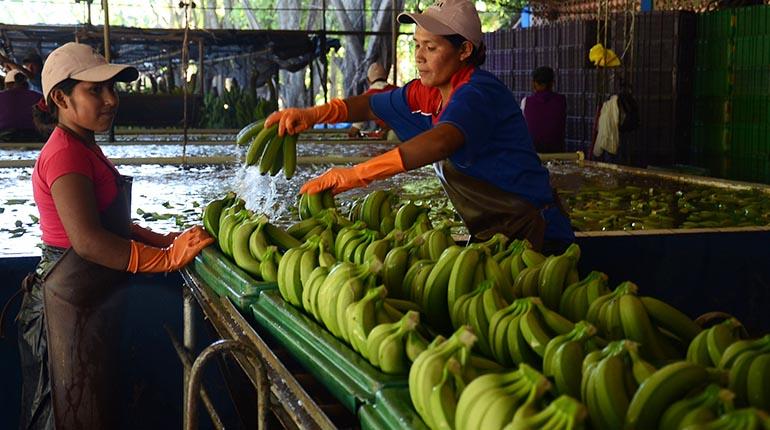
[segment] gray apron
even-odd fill
[[[473,241],[484,241],[490,238],[496,233],[504,233],[508,238],[526,239],[530,241],[535,249],[539,250],[543,247],[546,224],[542,211],[549,207],[538,208],[527,200],[497,187],[489,183],[470,176],[459,171],[449,159],[434,163],[434,168],[446,193],[471,234]]]
[[[103,429],[119,427],[120,396],[116,389],[119,373],[119,359],[121,308],[126,288],[127,272],[108,268],[81,258],[72,248],[68,248],[44,273],[30,274],[26,280],[27,290],[19,317],[20,344],[25,372],[20,428]],[[126,239],[130,238],[130,226],[131,178],[121,175],[110,166],[114,172],[118,191],[115,200],[100,215],[101,224],[105,229]],[[36,298],[42,297],[43,313],[35,312]],[[47,354],[47,369],[42,367]]]

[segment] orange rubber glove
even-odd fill
[[[328,124],[341,122],[346,120],[348,116],[348,111],[347,104],[341,99],[333,99],[329,103],[309,108],[289,108],[272,113],[267,119],[264,126],[267,128],[278,122],[278,135],[283,136],[287,133],[293,135],[313,127],[315,124],[324,123]]]
[[[133,273],[141,272],[146,273],[158,273],[179,270],[190,262],[201,250],[215,241],[201,226],[195,226],[184,231],[175,238],[172,244],[164,248],[152,247],[136,241],[131,241],[130,257],[126,271]]]
[[[172,232],[165,234],[158,233],[148,228],[139,225],[135,223],[132,223],[131,228],[131,234],[133,238],[143,243],[157,247],[166,247],[172,244],[174,240],[181,232]]]
[[[332,168],[321,175],[305,183],[299,192],[313,194],[329,189],[334,195],[354,188],[366,186],[374,180],[387,178],[406,171],[399,150],[396,148],[381,155],[349,168]]]

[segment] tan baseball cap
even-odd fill
[[[482,34],[480,18],[473,2],[466,0],[438,0],[421,13],[400,13],[397,18],[398,22],[405,24],[415,23],[426,30],[437,35],[446,35],[459,34],[471,42],[475,47],[479,47],[482,41]]]
[[[50,92],[57,84],[69,78],[89,82],[102,82],[112,79],[123,82],[129,82],[138,78],[138,70],[130,65],[109,64],[105,58],[88,45],[73,42],[69,42],[54,50],[47,58],[42,71],[42,86],[44,99],[47,100]]]
[[[368,69],[367,75],[367,79],[371,82],[378,80],[387,80],[387,73],[382,65],[376,62],[370,65]]]
[[[27,77],[21,71],[16,69],[13,69],[6,73],[4,80],[4,83],[8,84],[9,83],[15,83],[17,80],[17,75],[22,75],[20,76]]]

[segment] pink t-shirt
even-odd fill
[[[69,133],[58,127],[53,132],[41,151],[35,165],[32,177],[33,195],[40,214],[40,227],[42,231],[42,240],[44,244],[66,248],[70,247],[70,242],[57,212],[51,192],[51,185],[61,176],[74,173],[84,175],[92,181],[99,212],[103,212],[112,202],[117,194],[117,186],[115,178],[116,168],[104,155],[99,147],[91,148]]]

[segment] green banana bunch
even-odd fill
[[[625,428],[631,430],[657,428],[661,417],[669,406],[682,399],[695,387],[711,382],[711,376],[704,366],[684,361],[678,361],[663,367],[650,376],[639,386],[629,404],[625,418]]]
[[[372,270],[371,266],[362,266],[366,268],[359,276],[355,276],[343,282],[339,289],[336,297],[332,299],[334,309],[329,313],[329,318],[336,318],[336,324],[327,325],[333,333],[344,340],[349,343],[349,330],[346,319],[346,313],[348,306],[360,300],[365,294],[367,290],[375,286],[375,274]],[[336,325],[337,333],[335,333],[333,329]]]
[[[592,302],[586,315],[586,320],[598,327],[600,333],[609,339],[628,339],[640,343],[642,350],[642,355],[653,361],[662,361],[681,358],[685,354],[676,347],[683,344],[681,340],[668,334],[668,330],[664,331],[654,324],[645,306],[637,295],[638,287],[630,281],[622,282],[612,293],[600,297]]]
[[[262,279],[268,282],[277,282],[277,277],[278,268],[281,257],[277,247],[273,246],[269,246],[266,252],[263,256],[260,263],[260,271]],[[302,304],[297,300],[296,306],[300,306]]]
[[[220,216],[223,209],[231,205],[235,200],[237,196],[234,192],[229,191],[223,198],[213,200],[207,204],[202,213],[202,219],[204,227],[209,234],[216,239],[218,236]]]
[[[443,333],[451,332],[450,316],[447,299],[449,281],[454,263],[462,251],[462,247],[456,245],[452,245],[443,250],[436,261],[426,279],[421,296],[421,306],[424,311],[425,318],[428,324]],[[479,337],[486,336],[486,333],[475,332],[479,333]]]
[[[313,316],[315,320],[322,323],[319,310],[317,306],[318,300],[318,292],[329,273],[330,267],[320,266],[318,267],[314,268],[303,287],[302,294],[302,306],[306,312]]]
[[[432,418],[430,398],[433,388],[439,384],[443,375],[443,369],[450,358],[455,357],[464,349],[470,349],[476,341],[476,337],[469,327],[461,327],[451,336],[443,342],[432,342],[414,361],[409,371],[408,383],[411,400],[416,410],[430,428],[437,428]]]
[[[510,254],[510,263],[505,263],[501,263],[501,268],[503,264],[509,267],[512,286],[519,275],[521,271],[528,267],[525,263],[523,257],[525,250],[531,250],[532,246],[528,240],[524,239],[525,240],[513,240],[509,246]]]
[[[367,338],[369,334],[378,323],[377,318],[378,308],[382,307],[388,290],[383,286],[369,289],[360,300],[350,304],[347,308],[345,314],[346,319],[345,324],[347,328],[349,344],[358,352],[366,358],[368,358]]]
[[[336,209],[337,207],[334,197],[330,190],[325,190],[321,192],[313,194],[306,193],[300,194],[298,202],[298,213],[301,220],[307,220],[322,215],[325,209]]]
[[[527,400],[516,412],[511,423],[504,428],[504,430],[533,430],[537,429],[564,430],[581,429],[588,415],[587,407],[570,396],[564,395],[560,396],[541,410],[538,406],[539,400],[536,395],[536,390],[533,390]]]
[[[475,290],[458,298],[450,315],[452,323],[457,327],[467,324],[471,326],[478,337],[476,346],[481,354],[488,357],[493,357],[488,335],[489,331],[489,322],[494,314],[509,305],[499,292],[494,282],[488,280],[482,282]]]
[[[425,289],[425,284],[430,273],[436,262],[429,260],[416,260],[411,265],[407,271],[403,283],[404,287],[408,289],[410,301],[416,303],[422,303],[422,296]]]
[[[454,425],[457,403],[460,395],[464,389],[466,384],[462,372],[462,366],[458,360],[451,356],[445,363],[440,381],[431,390],[428,406],[434,429],[449,430],[454,429]]]
[[[391,374],[401,374],[406,373],[409,367],[409,360],[406,354],[405,347],[406,336],[410,332],[414,331],[419,322],[419,313],[412,311],[408,311],[400,320],[395,323],[389,324],[381,324],[373,327],[368,336],[366,342],[366,355],[371,363],[381,369],[384,373]]]
[[[539,292],[539,277],[545,262],[545,258],[541,263],[531,266],[527,266],[522,269],[515,278],[512,288],[512,293],[513,297],[529,297],[538,296]],[[521,254],[523,255],[530,250],[526,250]]]
[[[427,231],[424,235],[425,243],[418,249],[418,254],[421,259],[437,260],[444,250],[451,245],[454,245],[454,241],[449,233],[449,228],[445,226],[440,226]]]
[[[526,240],[515,239],[503,250],[493,254],[493,258],[500,268],[507,284],[512,288],[514,280],[512,265],[514,258],[518,255],[519,259],[517,264],[521,264],[523,267],[523,261],[520,260],[520,254],[524,248]],[[509,293],[504,293],[504,297],[510,302],[514,300],[512,289]],[[516,271],[518,276],[519,269],[517,265]],[[505,297],[509,295],[512,297]]]
[[[384,263],[387,253],[394,247],[402,242],[404,235],[400,230],[392,230],[381,239],[376,239],[369,243],[364,251],[362,263],[368,262],[373,258],[382,263]]]
[[[768,363],[770,365],[770,334],[755,340],[738,340],[726,348],[723,353],[719,365],[719,369],[729,369],[729,389],[736,394],[735,402],[737,406],[745,406],[749,405],[760,408],[766,409],[770,408],[770,396],[767,392]]]
[[[726,413],[715,420],[705,424],[697,424],[683,428],[683,430],[770,430],[770,418],[767,412],[754,408],[746,408]]]
[[[454,308],[456,300],[461,296],[471,292],[477,284],[474,282],[476,269],[485,253],[479,248],[470,246],[462,250],[455,260],[449,278],[447,290],[447,306],[450,311]]]
[[[236,212],[237,205],[223,210],[224,217],[220,223],[218,242],[219,246],[223,253],[229,257],[233,257],[232,248],[232,231],[240,224],[251,217],[252,213],[244,207]]]
[[[412,240],[418,236],[420,236],[434,228],[429,218],[427,213],[419,213],[413,225],[406,230],[404,230],[407,236],[406,237],[407,240]]]
[[[364,197],[354,219],[363,221],[369,229],[377,231],[384,235],[391,231],[395,226],[395,218],[392,208],[392,202],[395,197],[390,191],[381,190],[377,190],[370,193]]]
[[[382,275],[383,282],[392,297],[403,299],[409,299],[411,296],[409,286],[404,282],[406,274],[409,268],[409,257],[414,251],[418,247],[424,242],[423,236],[418,236],[403,245],[392,248],[386,255],[383,262]],[[338,235],[338,242],[342,234],[343,228]]]
[[[281,259],[277,269],[277,281],[279,290],[283,298],[294,306],[303,307],[302,300],[305,286],[312,272],[318,265],[318,252],[320,239],[316,236],[308,240],[300,246],[288,250]]]
[[[529,366],[522,363],[517,370],[505,373],[491,373],[480,376],[469,383],[461,394],[456,408],[455,425],[456,430],[485,429],[501,429],[511,422],[518,408],[527,400],[537,401],[551,389],[551,385],[547,378]]]
[[[256,229],[261,227],[268,221],[266,216],[262,214],[253,216],[233,228],[231,236],[233,258],[237,266],[258,279],[262,279],[260,260],[251,254],[249,243],[250,239]]]
[[[511,326],[515,319],[517,321],[520,316],[531,308],[531,301],[525,298],[515,300],[512,304],[500,310],[491,316],[489,323],[489,333],[488,337],[493,356],[497,362],[506,367],[513,367],[515,362],[509,346],[509,335],[512,335],[515,339],[518,334],[518,321],[514,327]],[[512,334],[512,328],[517,329]],[[515,345],[518,351],[518,344]]]
[[[551,309],[558,310],[564,288],[572,283],[573,279],[567,280],[574,277],[576,273],[576,267],[580,254],[579,245],[572,243],[565,251],[562,255],[547,257],[538,274],[538,296],[542,299],[543,303]]]
[[[583,361],[580,389],[581,397],[588,408],[593,428],[600,430],[605,429],[622,429],[631,398],[637,390],[639,384],[635,378],[630,350],[635,349],[638,345],[632,341],[613,341],[600,351],[594,351],[586,355]]]
[[[587,353],[596,349],[595,344],[591,341],[595,336],[597,331],[595,327],[587,322],[581,321],[576,323],[574,329],[568,333],[556,336],[546,345],[543,357],[543,374],[553,380],[558,393],[580,399],[580,388],[582,376],[582,363]]]
[[[403,205],[397,210],[394,220],[394,227],[402,231],[406,231],[414,225],[417,218],[421,213],[427,215],[429,208],[415,205],[413,202],[408,202]]]
[[[501,233],[496,233],[487,240],[483,242],[477,243],[477,245],[482,246],[487,249],[490,253],[494,255],[502,252],[506,250],[506,246],[509,240],[507,236]]]
[[[744,337],[744,329],[742,324],[736,318],[730,318],[720,323],[704,330],[697,334],[691,341],[687,351],[687,360],[708,367],[714,367],[718,366],[725,350],[732,344]]]
[[[351,257],[355,257],[356,248],[362,244],[366,240],[367,236],[366,233],[370,233],[373,231],[366,228],[363,222],[357,221],[350,225],[342,228],[341,228],[337,234],[334,243],[334,254],[338,261],[352,261],[345,258],[346,256]]]
[[[608,278],[606,274],[596,271],[592,271],[582,280],[567,287],[564,291],[562,295],[559,307],[559,313],[570,320],[576,322],[585,319],[590,305],[595,300],[599,297],[610,293],[607,283]]]
[[[677,430],[691,425],[702,424],[715,420],[718,416],[733,410],[733,403],[734,393],[715,384],[711,384],[702,390],[694,394],[675,402],[668,407],[660,418],[659,425],[659,430]]]

